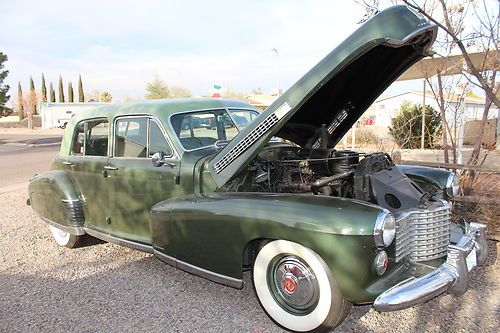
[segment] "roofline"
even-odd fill
[[[388,96],[377,100],[374,103],[382,102],[383,101],[394,98],[409,94],[413,94],[422,96],[425,94],[421,91],[410,90],[405,92],[393,95]],[[468,99],[467,95],[465,98],[465,103],[485,104],[485,100],[480,101],[478,100],[474,100]],[[425,96],[431,98],[436,99],[433,93],[431,92],[426,92]],[[457,100],[449,99],[450,98],[445,98],[443,99],[447,102],[458,102]]]

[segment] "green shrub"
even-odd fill
[[[422,105],[418,105],[408,102],[403,102],[396,117],[392,119],[391,124],[389,128],[389,132],[399,146],[404,149],[413,149],[420,148],[421,144],[422,114]],[[427,149],[434,146],[435,139],[441,132],[441,121],[439,113],[430,106],[426,106],[425,115],[425,133],[424,144]]]

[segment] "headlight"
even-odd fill
[[[450,173],[447,180],[446,187],[446,192],[448,196],[449,197],[453,197],[459,194],[459,189],[460,185],[458,176],[455,173],[451,172]]]
[[[375,243],[378,248],[383,248],[389,246],[395,238],[396,226],[395,220],[391,213],[384,209],[378,216],[375,224],[374,233],[374,237]]]

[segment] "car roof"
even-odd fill
[[[109,104],[104,106],[100,105],[95,108],[77,112],[72,120],[73,124],[81,120],[106,116],[110,118],[120,115],[138,114],[155,115],[161,118],[165,118],[180,112],[211,109],[232,108],[256,109],[254,107],[246,103],[240,101],[227,99],[191,98],[186,98],[182,99],[165,99],[151,100],[131,103]]]

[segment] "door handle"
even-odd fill
[[[62,163],[63,165],[74,166],[74,164],[68,161],[63,161]]]
[[[165,162],[165,165],[171,167],[169,168],[173,168],[177,165],[175,163],[171,162]]]
[[[118,170],[118,167],[114,167],[106,165],[105,167],[104,165],[104,169],[107,170]]]

